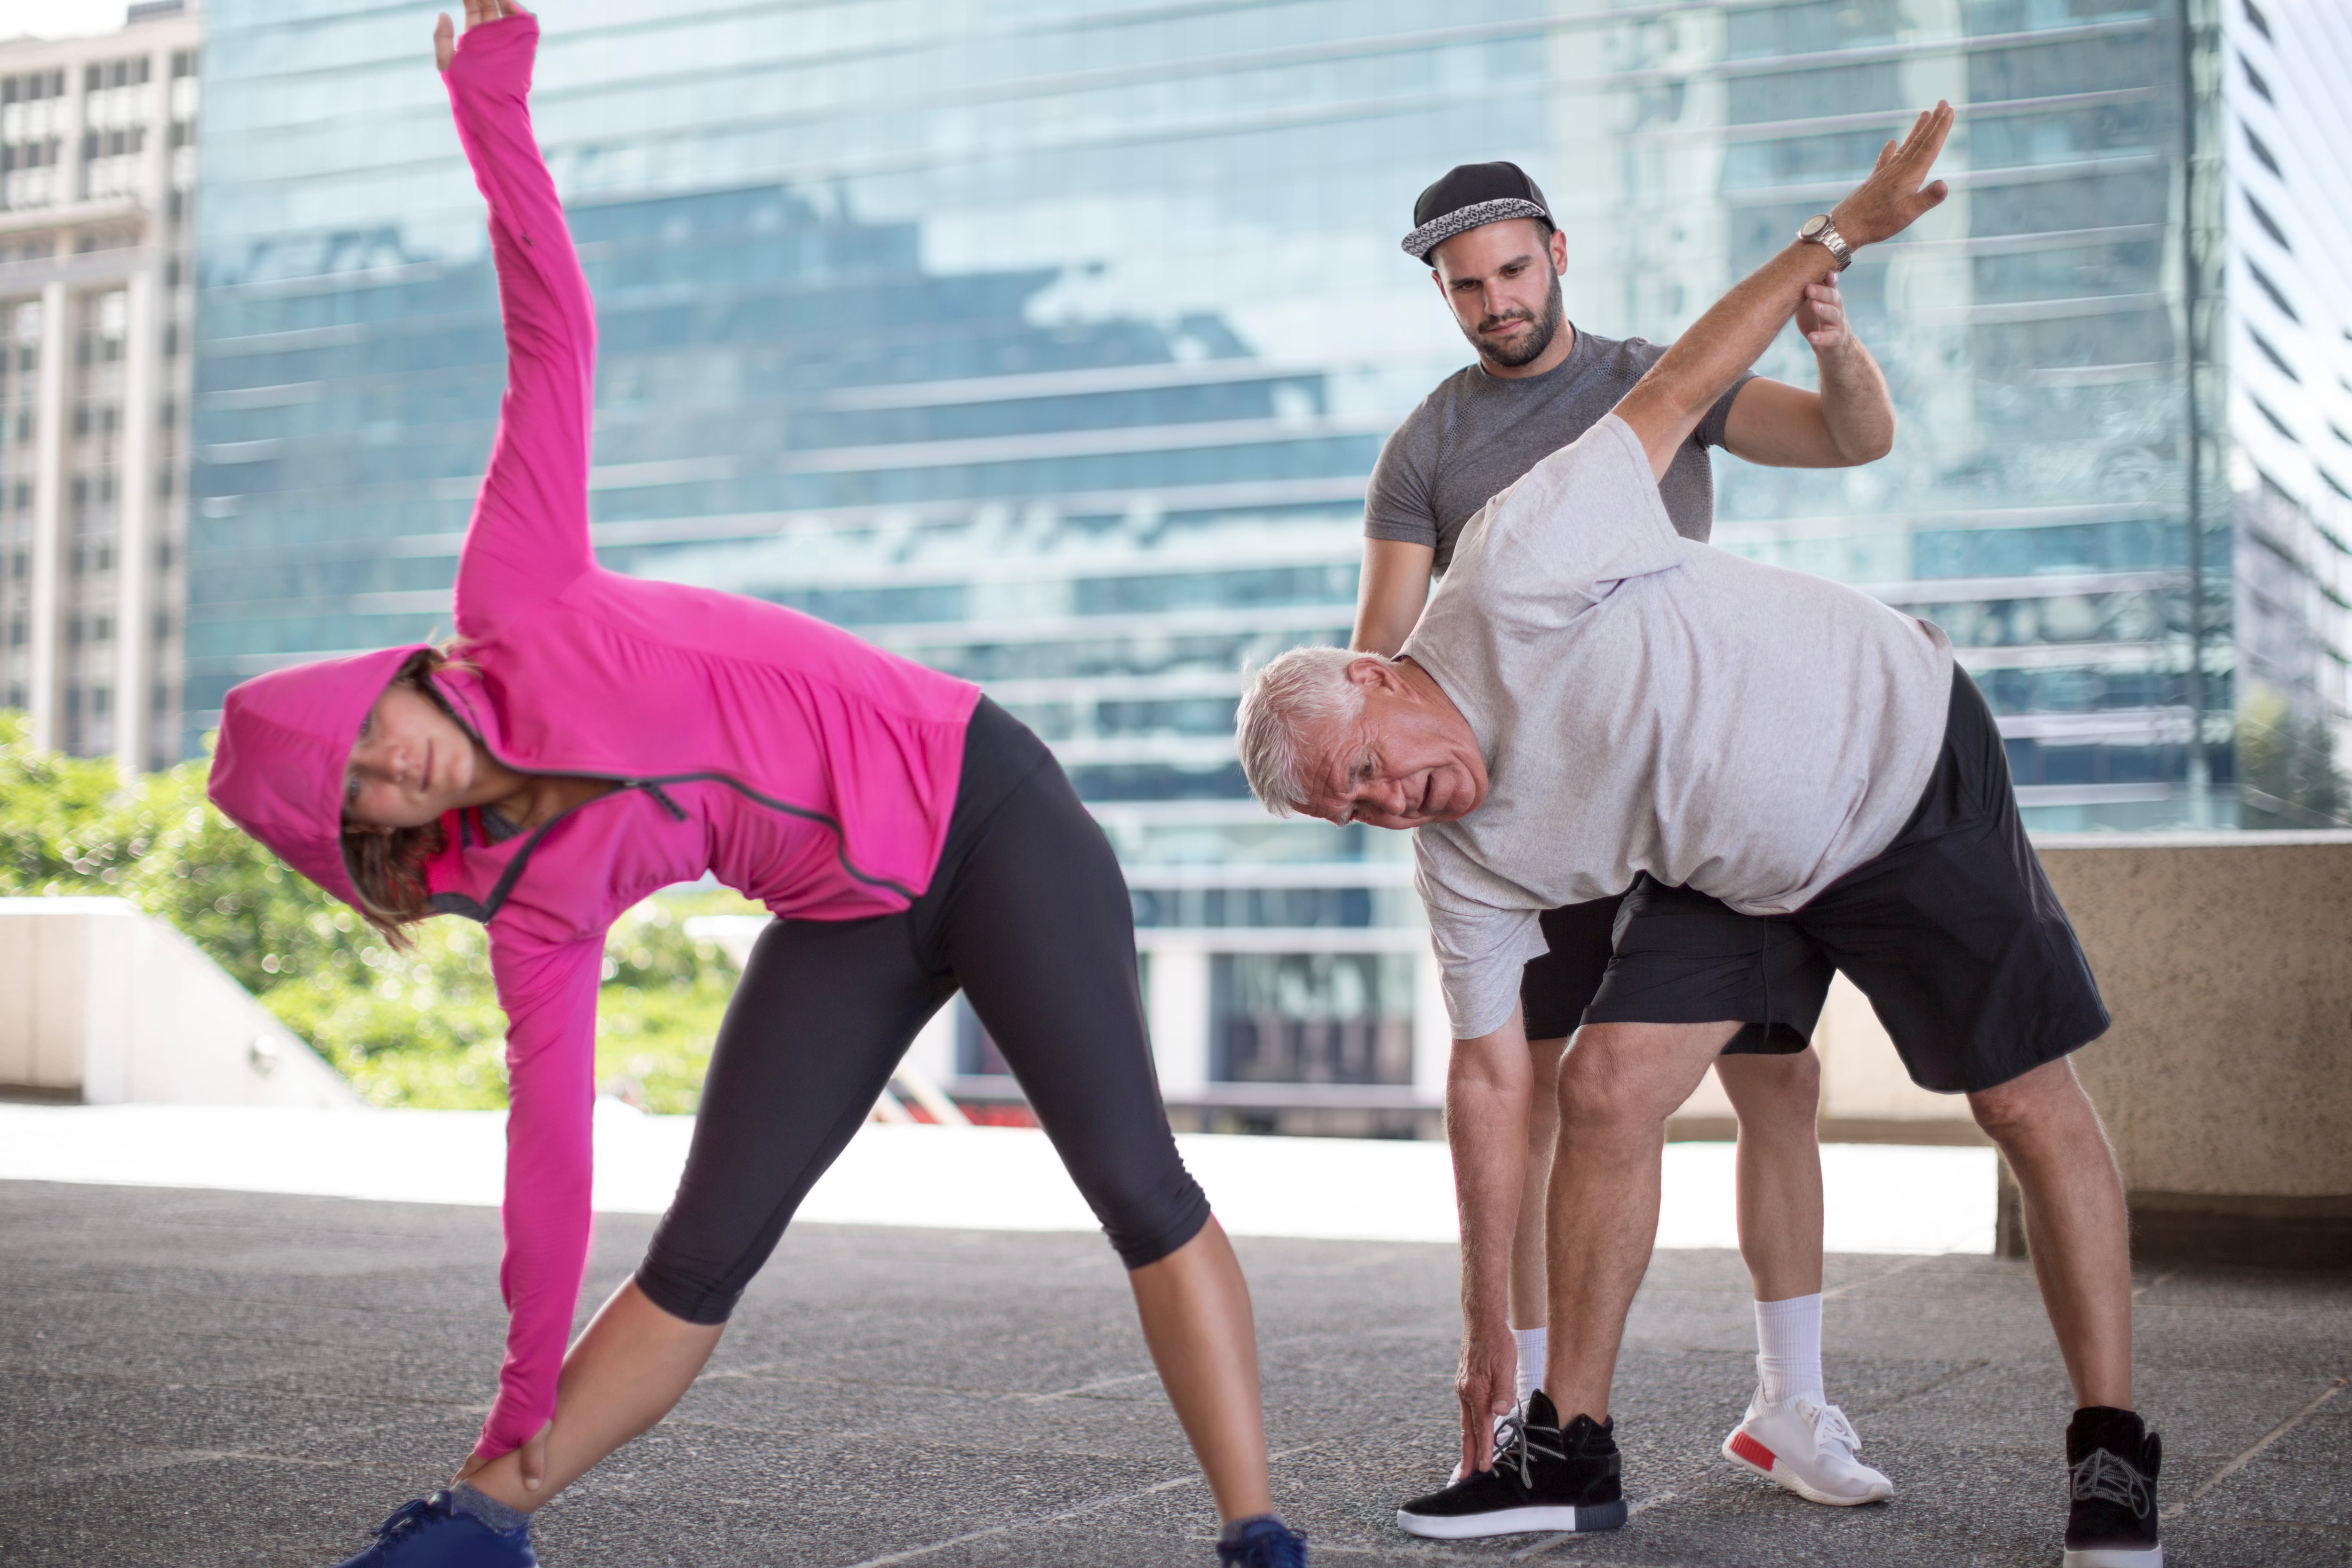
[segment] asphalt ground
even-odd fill
[[[474,1208],[180,1190],[0,1183],[0,1561],[13,1568],[330,1564],[354,1549],[392,1507],[445,1479],[477,1431],[502,1345],[497,1215]],[[2026,1265],[1977,1257],[1832,1257],[1826,1336],[1830,1385],[1897,1489],[1886,1505],[1820,1509],[1732,1469],[1714,1453],[1753,1381],[1747,1278],[1731,1252],[1661,1252],[1636,1304],[1617,1391],[1633,1521],[1618,1533],[1434,1545],[1395,1531],[1396,1503],[1443,1481],[1455,1443],[1450,1379],[1457,1334],[1453,1248],[1442,1245],[1242,1239],[1257,1303],[1277,1500],[1322,1563],[1496,1562],[1645,1564],[2056,1565],[2060,1557],[2067,1387]],[[796,1226],[746,1300],[707,1375],[668,1421],[542,1511],[536,1537],[549,1568],[670,1564],[1211,1564],[1214,1514],[1147,1363],[1119,1268],[1101,1239],[1082,1235]],[[2352,1563],[2352,1275],[2176,1270],[2141,1276],[2137,1338],[2143,1407],[2165,1436],[2168,1561],[2219,1568]],[[593,1305],[633,1267],[655,1222],[635,1215],[602,1218],[583,1301]]]

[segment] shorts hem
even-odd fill
[[[1971,1094],[1999,1088],[2042,1067],[2069,1057],[2104,1036],[2112,1026],[2112,1017],[2102,1008],[2095,1019],[2080,1019],[2073,1027],[2054,1032],[2029,1058],[2011,1068],[2005,1063],[1995,1069],[2000,1076],[1966,1081],[1948,1089],[1923,1083],[1914,1074],[1913,1082],[1922,1089],[1934,1093]]]

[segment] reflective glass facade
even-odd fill
[[[1672,337],[1740,272],[1850,186],[1912,108],[1943,96],[1962,106],[1947,207],[1848,274],[1855,325],[1889,369],[1905,429],[1895,456],[1864,471],[1798,474],[1718,462],[1721,544],[1860,584],[1947,626],[2000,711],[2027,810],[2041,827],[2235,824],[2243,473],[2231,420],[2221,16],[2183,0],[1855,0],[1612,6],[1566,0],[1156,0],[680,4],[567,0],[549,5],[534,111],[597,291],[603,333],[593,513],[603,557],[621,569],[775,597],[981,682],[1049,739],[1121,847],[1154,963],[1198,981],[1218,1076],[1280,1070],[1376,1085],[1398,1079],[1392,1020],[1429,1024],[1383,964],[1234,964],[1234,953],[1406,953],[1419,945],[1402,840],[1268,819],[1245,799],[1229,739],[1240,663],[1307,637],[1343,640],[1352,614],[1364,481],[1386,431],[1467,353],[1427,277],[1396,249],[1419,187],[1455,161],[1513,158],[1543,183],[1570,236],[1570,315],[1607,334]],[[282,661],[446,631],[447,587],[503,372],[480,216],[415,18],[342,0],[224,0],[209,8],[186,744],[195,745],[229,683]],[[2280,632],[2321,679],[2290,682],[2301,745],[2344,719],[2342,624]],[[2316,545],[2281,567],[2294,605],[2337,605],[2336,558]],[[2332,502],[2305,467],[2275,485],[2301,517]],[[1793,336],[1765,368],[1811,384]],[[1312,1039],[1267,1026],[1294,994]]]

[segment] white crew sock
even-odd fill
[[[1777,1404],[1801,1394],[1819,1404],[1827,1404],[1821,1358],[1822,1296],[1816,1293],[1782,1301],[1755,1301],[1759,1354],[1758,1360],[1764,1402]]]
[[[1547,1350],[1547,1330],[1543,1325],[1529,1329],[1514,1329],[1512,1332],[1517,1346],[1517,1359],[1515,1384],[1517,1401],[1523,1404],[1541,1384]]]

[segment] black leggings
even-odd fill
[[[941,860],[927,892],[902,914],[852,921],[777,921],[761,934],[718,1034],[685,1174],[635,1278],[645,1295],[671,1314],[701,1324],[725,1321],[803,1197],[866,1121],[900,1058],[929,1017],[961,988],[965,989],[1076,1184],[1129,1268],[1142,1268],[1187,1244],[1207,1222],[1210,1205],[1179,1158],[1160,1098],[1143,1017],[1128,890],[1109,845],[1044,744],[1002,709],[983,699],[969,727],[960,787]]]

